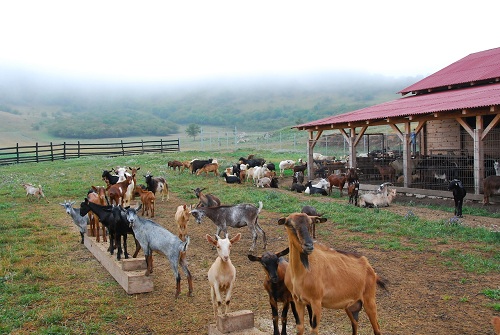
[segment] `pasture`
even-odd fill
[[[194,287],[193,297],[187,297],[187,279],[181,274],[181,295],[175,300],[175,280],[164,256],[154,253],[154,292],[129,296],[80,242],[78,230],[59,203],[69,200],[83,201],[90,186],[104,185],[101,176],[102,170],[118,166],[142,167],[137,178],[139,184],[145,184],[143,174],[149,171],[155,176],[164,176],[169,184],[170,200],[157,201],[154,220],[176,234],[174,215],[177,205],[198,203],[192,189],[206,187],[206,192],[216,194],[223,204],[250,203],[256,205],[261,200],[264,206],[258,221],[267,234],[269,252],[284,250],[288,242],[284,227],[277,224],[279,218],[298,211],[305,205],[315,206],[329,220],[316,227],[318,241],[333,248],[358,252],[366,256],[377,273],[388,281],[388,291],[378,290],[377,295],[379,321],[383,334],[494,334],[490,322],[492,315],[500,315],[500,239],[499,226],[498,205],[485,209],[464,204],[464,219],[453,219],[453,199],[441,199],[440,207],[420,207],[416,198],[381,209],[360,208],[349,205],[347,196],[339,197],[338,190],[334,189],[331,196],[312,196],[290,192],[290,170],[280,179],[280,189],[258,188],[248,183],[227,185],[222,178],[168,170],[166,161],[216,158],[221,166],[220,170],[253,152],[214,153],[193,151],[167,154],[155,154],[124,157],[93,157],[48,163],[14,165],[0,167],[0,319],[0,334],[204,334],[213,319],[207,272],[216,257],[216,252],[206,240],[205,234],[215,234],[216,226],[208,219],[197,225],[191,216],[187,229],[191,239],[187,254]],[[255,326],[269,333],[272,329],[271,310],[262,283],[264,272],[260,265],[250,262],[247,257],[252,237],[246,227],[237,230],[229,228],[230,238],[240,231],[243,238],[231,249],[231,258],[237,272],[230,310],[251,309],[255,314]],[[351,334],[350,322],[344,311],[324,309],[319,334]],[[22,182],[42,184],[48,202],[27,200]],[[258,156],[275,163],[285,159],[298,160],[297,154],[258,152]],[[359,334],[373,334],[366,314],[361,311]],[[259,235],[255,255],[262,255],[262,240]],[[290,333],[294,333],[295,322],[289,314]],[[133,250],[133,240],[129,238],[129,250]]]

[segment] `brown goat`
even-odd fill
[[[357,180],[353,182],[350,182],[348,185],[348,189],[349,203],[358,206],[359,192],[359,183]]]
[[[87,197],[90,202],[103,206],[108,205],[109,201],[106,195],[106,188],[101,186],[91,186],[92,192],[88,192]],[[97,242],[100,242],[100,231],[99,233],[100,227],[99,218],[91,211],[89,211],[89,215],[91,231],[91,236],[95,236]],[[102,224],[102,229],[103,241],[107,243],[106,231],[106,227]]]
[[[195,206],[198,208],[199,207],[211,207],[220,206],[221,203],[219,198],[212,194],[205,194],[201,192],[206,189],[205,188],[199,189],[201,188],[195,188],[197,189],[193,189],[197,198],[199,199],[199,203]]]
[[[279,218],[278,225],[285,225],[288,236],[290,252],[290,263],[285,274],[285,284],[291,292],[295,302],[299,319],[297,323],[297,335],[304,335],[304,315],[306,305],[311,305],[312,312],[311,323],[313,334],[318,334],[321,317],[322,308],[339,309],[344,309],[350,319],[353,335],[357,334],[359,311],[364,307],[372,326],[375,335],[381,335],[380,327],[377,320],[376,291],[377,284],[385,289],[385,284],[372,268],[366,257],[346,252],[337,251],[318,243],[314,244],[307,228],[313,220],[324,222],[325,218],[311,217],[302,213],[293,213],[287,217]]]
[[[187,234],[187,225],[189,221],[192,206],[190,206],[183,204],[185,205],[182,205],[178,206],[174,217],[177,224],[178,230],[178,234],[179,238],[183,241],[185,241]]]
[[[219,173],[218,170],[219,166],[218,163],[208,163],[210,164],[205,164],[202,168],[198,170],[196,174],[197,176],[203,173],[204,173],[207,175],[212,172],[213,173],[215,177],[217,177]]]
[[[387,176],[388,181],[393,182],[391,181],[395,181],[395,173],[396,175],[395,169],[391,166],[382,166],[378,164],[375,164],[374,167],[378,170],[382,180],[383,182]]]
[[[491,195],[500,194],[500,176],[488,176],[490,177],[485,178],[483,182],[483,194],[484,192],[483,200],[483,204],[485,205],[490,204],[489,199]]]
[[[125,196],[129,185],[131,184],[133,180],[133,176],[127,176],[125,180],[110,186],[108,190],[108,194],[110,199],[110,203],[112,204],[119,205],[123,206],[125,200]]]
[[[265,289],[269,296],[269,302],[271,306],[272,312],[273,327],[274,329],[273,335],[280,335],[278,324],[279,319],[278,310],[278,303],[283,303],[281,318],[282,327],[281,334],[287,334],[286,330],[288,309],[291,306],[296,323],[298,322],[297,317],[298,317],[294,302],[291,294],[284,282],[286,271],[289,264],[282,256],[288,255],[289,248],[275,254],[267,251],[260,257],[248,254],[248,259],[253,262],[258,261],[263,267],[265,272],[265,276],[263,284]]]
[[[328,181],[330,185],[329,184],[328,194],[331,195],[332,191],[333,186],[338,187],[340,192],[340,196],[343,196],[343,189],[347,179],[345,174],[332,174],[328,176]]]
[[[138,193],[141,199],[142,207],[142,211],[141,215],[144,216],[144,214],[148,215],[149,214],[151,218],[153,218],[155,214],[155,194],[151,191],[145,190],[141,187],[137,187],[136,190]]]
[[[500,335],[500,317],[498,316],[494,316],[491,320],[491,325],[492,323],[495,333],[495,335]]]

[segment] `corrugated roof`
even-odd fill
[[[456,85],[472,82],[482,81],[492,79],[500,78],[500,47],[471,54],[453,63],[439,71],[398,92],[404,94],[412,92]]]
[[[350,112],[325,118],[293,127],[296,128],[312,128],[318,126],[337,124],[343,124],[349,122],[383,119],[414,115],[426,114],[443,111],[459,110],[471,108],[484,107],[495,105],[500,105],[500,84],[489,85],[453,90],[438,92],[431,94],[404,97],[396,100],[376,105]]]

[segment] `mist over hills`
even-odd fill
[[[180,128],[192,123],[209,126],[224,127],[237,127],[242,131],[270,131],[358,109],[398,98],[397,91],[421,79],[420,77],[390,77],[374,74],[347,72],[336,72],[309,74],[295,74],[288,76],[231,77],[201,80],[194,82],[140,82],[98,81],[86,78],[57,77],[42,73],[35,73],[19,69],[0,68],[0,111],[20,116],[29,113],[30,117],[19,118],[16,122],[29,122],[29,128],[47,132],[53,137],[72,138],[91,138],[141,136],[160,136],[180,132]],[[116,120],[128,127],[116,127]],[[86,126],[82,128],[82,117]]]

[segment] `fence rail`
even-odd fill
[[[161,139],[152,141],[136,141],[126,142],[122,141],[113,143],[82,143],[79,141],[76,143],[70,143],[54,144],[51,142],[47,145],[40,145],[37,143],[31,146],[19,146],[19,143],[14,147],[0,148],[0,165],[61,160],[91,156],[101,155],[106,156],[124,156],[149,153],[159,153],[176,151],[180,151],[180,143],[179,139],[173,140],[165,140]]]

